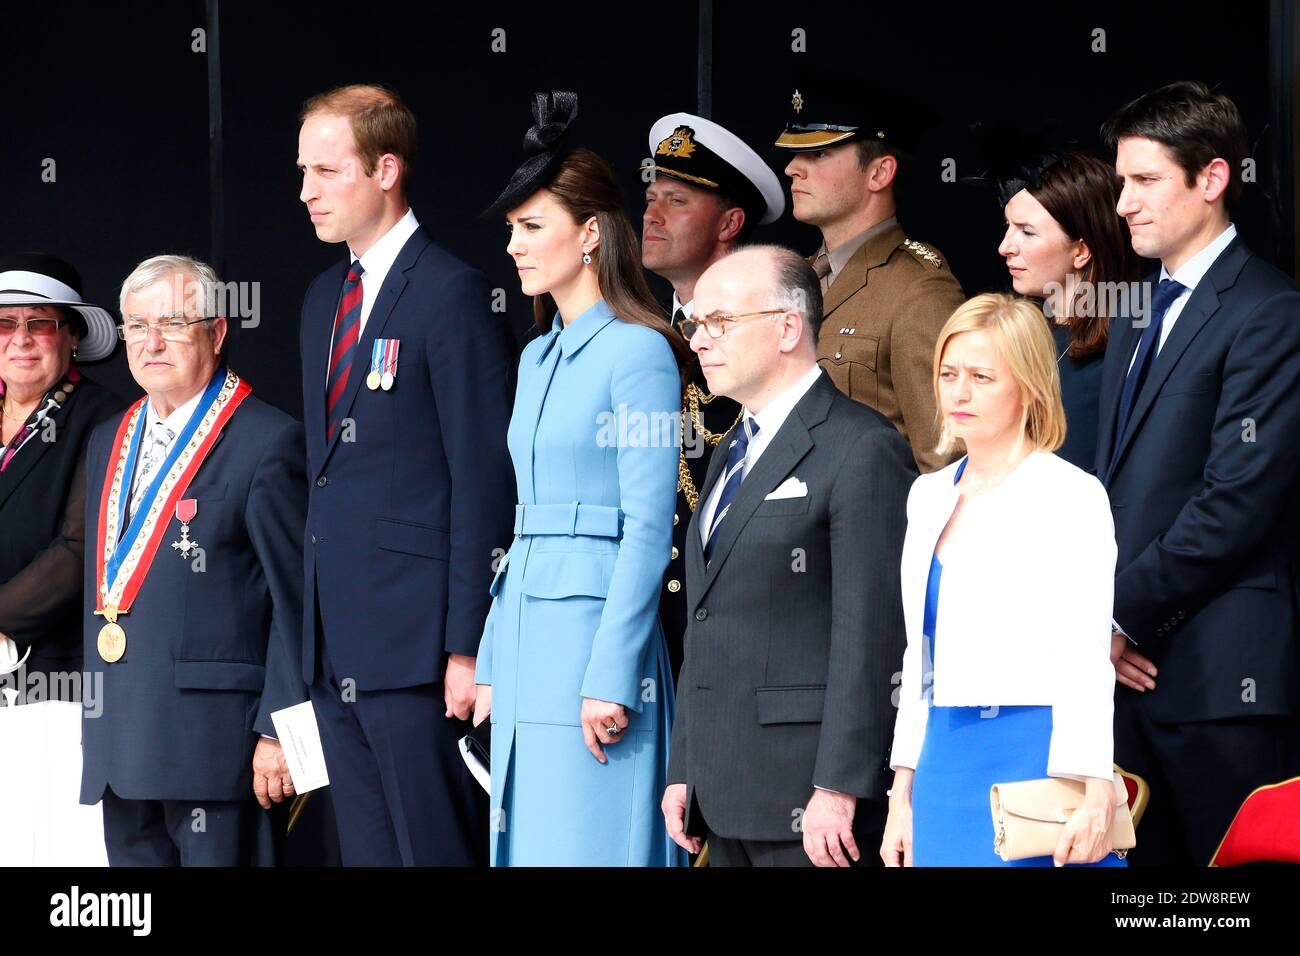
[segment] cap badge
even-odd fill
[[[694,153],[696,146],[692,139],[694,132],[689,126],[678,126],[673,133],[661,141],[656,151],[656,155],[666,155],[681,158],[688,158]]]
[[[800,113],[804,104],[804,99],[799,91],[796,89],[792,97],[791,104],[796,114]]]

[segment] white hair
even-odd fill
[[[179,255],[157,255],[140,262],[122,283],[119,299],[119,309],[125,321],[126,316],[125,301],[129,294],[137,293],[159,281],[178,274],[187,276],[199,285],[202,295],[201,301],[205,317],[213,318],[212,307],[216,303],[219,283],[216,273],[210,265],[191,257]]]

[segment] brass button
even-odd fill
[[[681,588],[680,582],[674,579],[669,581],[668,585],[668,590],[673,593],[677,593]]]
[[[671,559],[676,560],[679,556],[679,549],[674,546],[671,550]]]
[[[674,513],[673,520],[673,525],[676,526],[679,524],[679,515],[676,513]]]
[[[842,358],[842,350],[837,350],[837,351],[834,356],[835,359],[838,360]]]

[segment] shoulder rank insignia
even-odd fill
[[[925,245],[919,242],[912,240],[905,240],[903,246],[909,251],[918,258],[922,259],[936,267],[942,266],[942,259]]]
[[[656,155],[668,155],[683,158],[689,158],[697,148],[692,139],[694,132],[689,126],[678,126],[671,135],[662,140],[656,150]]]

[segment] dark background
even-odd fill
[[[260,395],[297,416],[302,412],[297,332],[302,294],[311,278],[347,252],[317,241],[297,195],[296,113],[307,96],[345,82],[374,81],[398,90],[421,121],[421,142],[410,202],[437,242],[483,270],[503,290],[520,341],[530,333],[531,311],[505,254],[505,226],[477,218],[518,163],[532,90],[574,89],[581,97],[573,138],[606,156],[623,175],[629,212],[639,226],[642,188],[639,171],[652,121],[672,111],[702,112],[736,131],[781,170],[785,162],[766,148],[784,126],[799,69],[814,57],[866,82],[903,90],[932,115],[902,198],[901,219],[910,236],[939,248],[969,293],[1007,286],[997,247],[1001,216],[989,193],[940,179],[941,159],[955,158],[959,177],[974,174],[964,130],[973,119],[1027,126],[1050,117],[1084,145],[1095,145],[1098,125],[1113,109],[1144,90],[1174,79],[1198,78],[1232,95],[1245,113],[1260,174],[1236,220],[1251,247],[1293,272],[1291,3],[1240,1],[1212,27],[1181,3],[987,4],[962,12],[932,5],[774,4],[665,0],[652,6],[480,4],[448,12],[434,5],[276,4],[231,0],[51,3],[8,10],[0,79],[7,120],[0,157],[0,249],[62,254],[82,271],[88,299],[116,310],[119,284],[137,261],[160,252],[185,252],[215,263],[223,280],[260,283],[260,325],[236,330],[231,359]],[[787,215],[758,236],[812,251],[819,236]],[[136,395],[121,348],[89,373],[127,395]],[[491,52],[492,30],[506,30],[506,52]],[[1106,30],[1106,52],[1091,51],[1095,28]],[[56,161],[56,182],[41,181],[44,159]],[[192,51],[197,28],[206,29],[207,52]],[[791,52],[796,29],[804,31],[806,53]]]

